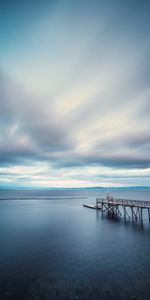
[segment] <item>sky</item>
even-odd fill
[[[142,0],[109,0],[48,0],[0,0],[0,187],[7,188],[54,188],[89,187],[93,186],[106,187],[150,186],[150,21],[150,1]]]

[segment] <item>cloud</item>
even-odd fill
[[[72,145],[67,135],[65,127],[57,119],[49,104],[43,99],[39,99],[29,94],[18,86],[13,81],[9,80],[1,74],[0,81],[0,100],[1,98],[0,109],[1,114],[0,123],[1,127],[0,138],[0,159],[1,163],[14,163],[18,160],[20,162],[26,159],[29,160],[31,157],[31,160],[38,157],[42,159],[44,153],[48,152],[50,153],[59,150],[69,149]]]
[[[27,166],[31,165],[34,170],[37,164],[39,169],[39,174],[32,174],[27,172],[20,177],[15,172],[14,177],[19,182],[44,182],[43,184],[59,183],[59,179],[69,186],[69,179],[74,185],[81,180],[87,185],[95,180],[95,185],[100,172],[105,176],[100,180],[104,183],[107,174],[102,172],[103,168],[109,168],[110,179],[114,182],[113,175],[115,171],[125,170],[126,174],[132,170],[142,172],[143,179],[150,166],[150,149],[149,116],[150,100],[149,77],[150,73],[149,54],[150,45],[148,32],[149,24],[147,5],[145,1],[143,5],[136,4],[136,14],[134,3],[115,1],[113,5],[99,1],[89,2],[71,1],[64,1],[64,3],[57,2],[52,8],[45,11],[44,7],[50,7],[45,3],[41,12],[37,10],[32,21],[28,25],[22,21],[19,30],[25,40],[18,38],[18,33],[15,40],[7,40],[7,34],[3,35],[7,41],[6,51],[2,51],[0,58],[2,69],[0,73],[0,160],[1,168],[21,166],[21,171]],[[9,169],[10,175],[4,175],[11,180],[11,169]],[[41,164],[46,165],[46,169],[41,170]],[[19,10],[23,13],[21,5]],[[95,170],[92,177],[91,172]],[[8,11],[8,15],[12,12]]]

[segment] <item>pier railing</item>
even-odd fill
[[[150,201],[134,200],[113,198],[114,197],[107,197],[105,198],[98,198],[96,199],[96,203],[107,204],[121,205],[124,206],[130,206],[150,208]]]

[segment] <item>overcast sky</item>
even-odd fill
[[[25,0],[0,0],[0,187],[62,187],[115,186],[150,186],[150,1],[142,0],[109,0],[90,0]]]

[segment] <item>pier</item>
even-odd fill
[[[102,214],[107,214],[108,216],[115,217],[122,217],[126,220],[138,221],[142,221],[143,219],[143,210],[147,210],[147,216],[150,223],[150,201],[133,200],[125,199],[118,199],[108,195],[104,198],[96,198],[96,204],[94,205],[83,205],[89,208],[95,209],[99,211],[101,210]]]
[[[82,204],[84,205],[82,206],[93,209],[97,209],[99,208],[95,205]]]

